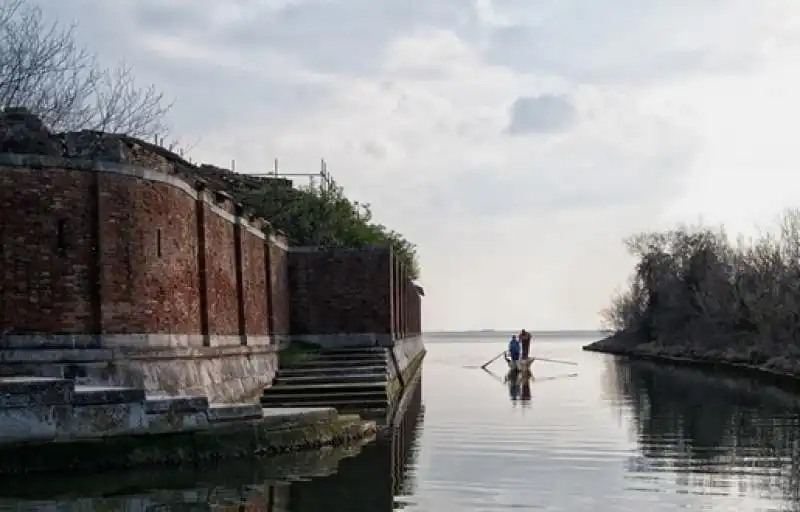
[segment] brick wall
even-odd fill
[[[359,334],[373,333],[390,335],[393,331],[391,276],[392,255],[389,250],[381,248],[347,249],[337,248],[326,249],[302,248],[289,253],[289,267],[291,330],[292,336],[342,334],[346,333]]]
[[[266,255],[269,248],[265,246],[265,241],[247,229],[241,229],[242,244],[242,277],[243,301],[244,331],[248,338],[248,342],[256,340],[258,336],[263,336],[269,332],[269,324],[270,306],[268,296],[270,292],[268,284],[268,259]]]
[[[137,345],[231,345],[261,343],[290,336],[371,334],[394,340],[419,333],[420,298],[398,259],[386,248],[340,249],[288,248],[284,235],[264,236],[264,222],[251,217],[225,194],[207,190],[202,180],[192,185],[176,176],[122,165],[96,170],[97,163],[68,161],[54,168],[59,159],[42,160],[33,166],[0,165],[0,332],[103,335],[104,341]]]
[[[200,333],[200,315],[197,231],[195,205],[195,200],[179,189],[166,184],[112,174],[92,173],[92,177],[97,180],[99,200],[98,218],[100,282],[96,293],[100,303],[101,328],[85,331],[93,333],[136,334]],[[44,176],[56,175],[60,171],[48,171]]]
[[[97,329],[90,282],[93,275],[93,240],[91,234],[93,207],[90,198],[92,175],[78,171],[51,173],[5,167],[0,167],[0,333],[12,327],[22,333],[42,331],[65,333],[81,333]]]
[[[290,335],[290,317],[289,258],[287,248],[287,238],[283,235],[277,235],[277,244],[269,244],[267,254],[269,258],[270,278],[270,288],[268,292],[271,303],[270,333],[278,339]]]

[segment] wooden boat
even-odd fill
[[[506,358],[507,363],[509,367],[509,372],[515,372],[530,373],[534,358],[530,358],[522,359],[516,361]]]

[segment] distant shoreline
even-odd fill
[[[453,335],[461,336],[500,335],[510,335],[519,331],[512,329],[486,329],[484,330],[460,330],[426,331],[422,335],[452,336]],[[610,335],[611,331],[599,329],[595,330],[533,330],[529,331],[532,336],[546,337],[573,336],[591,336],[593,337],[599,335],[603,337]]]

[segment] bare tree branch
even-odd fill
[[[27,4],[25,0],[0,0],[0,107],[26,107],[55,131],[69,131],[88,130],[125,134],[138,137],[150,137],[164,131],[163,121],[171,106],[153,86],[139,87],[129,66],[122,64],[113,70],[100,67],[95,55],[76,43],[75,25],[64,26],[56,22],[46,25],[41,8]]]

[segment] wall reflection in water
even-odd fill
[[[290,490],[291,512],[327,511],[331,512],[344,511],[390,511],[402,508],[402,500],[395,500],[395,496],[407,496],[413,493],[415,483],[412,474],[406,470],[413,466],[417,451],[417,435],[424,420],[424,408],[422,402],[422,384],[419,378],[404,411],[396,425],[379,436],[376,442],[364,447],[358,457],[344,460],[340,463],[337,473],[326,478],[291,484]]]
[[[621,416],[631,414],[641,455],[629,462],[629,485],[640,490],[663,481],[666,473],[674,475],[675,492],[689,492],[708,495],[756,495],[792,503],[797,511],[800,497],[800,434],[800,397],[761,384],[751,379],[727,378],[695,370],[661,366],[651,363],[616,360],[606,369],[605,393]]]
[[[129,512],[152,511],[179,511],[183,510],[292,512],[311,511],[371,511],[394,510],[394,496],[412,492],[413,482],[406,469],[416,454],[415,437],[424,415],[421,379],[411,394],[403,414],[398,414],[397,427],[388,430],[370,444],[309,451],[257,461],[243,461],[199,469],[134,471],[86,476],[66,475],[0,480],[0,510],[80,512],[115,510]]]

